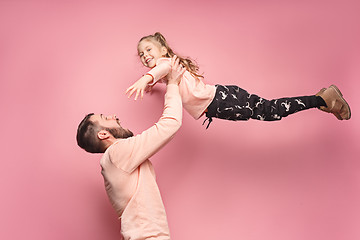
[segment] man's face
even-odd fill
[[[119,120],[116,116],[117,115],[109,115],[97,114],[93,114],[95,115],[91,116],[91,121],[96,122],[103,127],[108,128],[118,128],[119,126],[121,127]]]
[[[116,138],[125,138],[133,136],[133,133],[128,129],[126,129],[122,128],[119,119],[115,116],[117,115],[110,115],[96,114],[91,116],[91,121],[96,122],[102,127],[106,129]]]

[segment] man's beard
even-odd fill
[[[116,138],[128,138],[133,136],[133,133],[128,129],[124,129],[120,127],[118,128],[111,128],[105,129]]]

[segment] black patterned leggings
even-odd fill
[[[230,86],[216,85],[216,93],[213,100],[208,107],[206,114],[207,119],[204,121],[209,120],[208,127],[212,120],[212,117],[223,119],[236,121],[241,120],[249,120],[250,118],[265,121],[275,121],[299,111],[322,106],[327,106],[321,97],[313,95],[311,96],[307,96],[284,98],[269,100],[265,99],[253,94],[251,94],[237,86]]]

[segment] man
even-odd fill
[[[184,70],[179,63],[175,56],[172,60],[172,70],[169,75],[165,97],[164,110],[162,115],[158,122],[148,129],[135,136],[129,129],[124,129],[115,115],[111,116],[105,116],[101,114],[89,114],[83,119],[78,128],[77,135],[77,141],[79,146],[85,150],[92,153],[104,153],[100,161],[105,184],[106,191],[110,201],[121,219],[121,233],[124,239],[158,239],[156,240],[170,239],[169,230],[165,210],[159,190],[156,182],[154,169],[148,158],[154,154],[170,140],[181,126],[182,120],[182,102],[179,93],[179,83]]]

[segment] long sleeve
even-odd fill
[[[109,155],[114,165],[129,173],[135,170],[139,165],[150,157],[160,149],[167,143],[169,142],[180,127],[182,122],[182,103],[178,85],[172,84],[167,84],[167,91],[165,95],[165,100],[163,113],[158,122],[151,127],[140,134],[126,139],[120,139],[110,147]]]
[[[185,71],[179,85],[180,93],[182,98],[183,106],[186,110],[192,116],[196,119],[200,118],[215,96],[216,88],[214,85],[205,84],[202,80],[194,77],[189,71]],[[162,58],[158,59],[155,67],[148,72],[155,79],[149,83],[150,86],[154,85],[167,75],[171,69],[171,58]]]
[[[171,68],[171,59],[169,58],[161,58],[157,60],[156,65],[156,66],[146,73],[149,74],[154,78],[152,82],[148,85],[153,85],[158,81],[163,78],[170,72]]]

